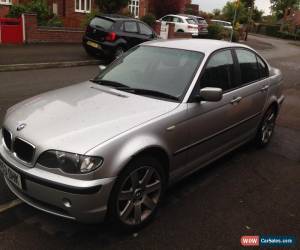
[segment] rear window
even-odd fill
[[[207,24],[206,20],[198,18],[199,19],[197,19],[199,24]]]
[[[187,23],[190,24],[196,24],[196,22],[192,19],[186,19]]]
[[[90,25],[95,27],[102,28],[106,30],[109,30],[112,26],[114,23],[113,21],[97,17],[96,17],[91,20]]]

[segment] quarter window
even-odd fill
[[[253,52],[247,50],[241,49],[237,49],[236,51],[238,62],[240,66],[241,78],[241,84],[246,84],[257,80],[260,78],[259,74],[258,65],[257,61],[256,56]]]
[[[75,11],[77,12],[86,13],[90,13],[91,11],[91,0],[75,0]]]
[[[128,32],[137,33],[138,31],[138,30],[136,22],[125,22],[124,25],[125,31]]]
[[[211,57],[201,78],[200,86],[201,88],[208,87],[213,87],[220,88],[224,91],[225,91],[231,88],[231,84],[234,80],[234,64],[231,51],[230,50],[226,50],[226,51],[219,52]]]
[[[141,23],[139,23],[140,31],[140,33],[144,35],[151,36],[153,34],[152,30],[145,25]]]

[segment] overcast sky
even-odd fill
[[[228,0],[192,0],[192,3],[197,4],[199,4],[201,10],[210,12],[214,9],[222,9]],[[268,0],[255,0],[256,7],[257,5],[259,9],[264,11],[266,15],[270,13],[270,8],[269,10],[270,5],[270,1]]]

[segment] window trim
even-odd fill
[[[2,5],[11,6],[12,4],[12,0],[0,0],[0,5]]]
[[[255,83],[263,80],[269,78],[269,69],[268,65],[265,60],[254,51],[250,49],[241,47],[235,47],[233,50],[233,52],[235,55],[237,65],[239,73],[239,78],[241,83],[241,71],[237,55],[236,50],[245,50],[251,52],[255,55],[257,66],[259,69],[257,57],[259,57],[265,65],[267,68],[267,77],[260,77],[259,79],[246,83],[239,85],[239,87],[234,88],[236,89],[241,88]]]
[[[253,53],[262,60],[265,65],[266,65],[268,73],[266,78],[261,78],[258,80],[247,83],[234,88],[223,91],[223,95],[224,94],[230,93],[238,89],[245,87],[249,85],[266,79],[270,77],[269,68],[269,66],[265,59],[260,56],[257,52],[248,48],[244,47],[232,46],[234,47],[226,47],[219,49],[216,50],[211,53],[204,64],[200,74],[194,87],[189,97],[188,98],[187,103],[191,103],[198,102],[195,98],[197,95],[197,89],[201,90],[200,89],[200,80],[203,75],[208,63],[212,56],[213,56],[217,53],[226,50],[231,50],[232,55],[233,57],[234,65],[234,69],[236,72],[238,81],[240,82],[241,80],[241,74],[239,65],[236,53],[236,49],[242,49],[247,50]]]
[[[84,8],[82,11],[81,4],[81,0],[78,0],[79,6],[78,5],[78,9],[76,6],[76,2],[77,0],[74,0],[75,10],[76,13],[91,13],[92,4],[91,0],[85,0],[84,1]],[[89,6],[90,6],[89,10],[86,9],[87,3],[89,1]]]
[[[235,73],[239,73],[237,71],[237,67],[233,49],[235,48],[233,47],[223,47],[225,48],[218,49],[212,52],[208,57],[206,61],[201,70],[201,72],[191,93],[187,101],[187,103],[199,102],[198,101],[194,99],[197,97],[197,90],[201,91],[200,90],[201,85],[200,80],[202,77],[205,71],[210,60],[215,54],[225,51],[229,50],[231,53],[233,61],[234,69]],[[225,91],[223,91],[223,95],[224,94],[228,93],[235,89],[229,89]]]

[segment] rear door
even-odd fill
[[[235,96],[241,99],[238,104],[241,108],[242,112],[239,114],[239,120],[245,121],[244,126],[241,126],[241,132],[255,130],[260,120],[261,114],[265,104],[268,93],[269,83],[268,74],[268,69],[266,63],[254,52],[250,50],[243,48],[236,48],[235,53],[238,66],[240,73],[240,79],[234,90]]]

